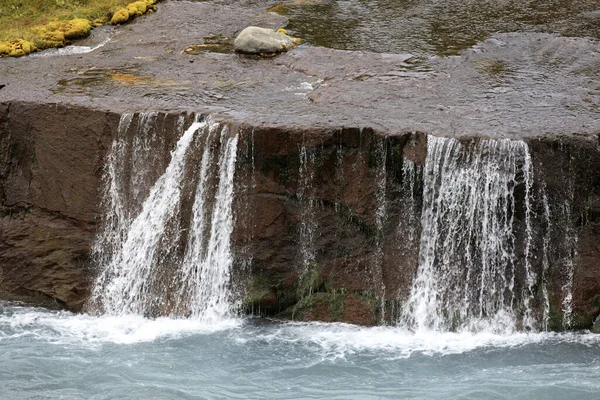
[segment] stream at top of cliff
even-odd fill
[[[133,316],[107,316],[95,317],[34,308],[12,303],[0,303],[0,382],[3,399],[302,399],[310,398],[351,399],[597,399],[600,391],[600,336],[583,333],[520,333],[501,335],[487,332],[471,333],[445,333],[428,331],[415,334],[398,327],[376,327],[366,328],[343,324],[289,323],[258,319],[227,319],[209,325],[195,320],[165,318],[149,319]]]
[[[460,50],[466,49],[496,33],[503,32],[546,32],[559,33],[565,36],[600,37],[598,3],[592,0],[550,1],[524,0],[520,1],[444,0],[437,1],[419,0],[300,0],[281,3],[270,9],[289,18],[290,22],[287,28],[293,33],[312,45],[347,50],[358,50],[382,53],[410,53],[425,57],[435,55],[440,56],[457,55]]]

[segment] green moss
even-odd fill
[[[128,9],[125,8],[118,10],[113,16],[110,22],[112,25],[121,24],[127,22],[129,19],[129,14]]]
[[[344,309],[345,301],[345,294],[341,292],[331,291],[327,299],[328,305],[328,312],[330,317],[332,321],[341,321],[344,315],[345,307]]]
[[[298,299],[294,290],[290,290],[285,288],[281,277],[275,272],[267,271],[256,275],[252,276],[247,287],[247,291],[243,301],[243,307],[246,313],[250,314],[269,315],[274,315],[296,303]]]
[[[137,1],[129,4],[135,11],[134,15],[127,14],[125,19],[122,13],[115,19],[113,14],[114,10],[127,9],[128,5],[127,0],[0,0],[0,56],[21,56],[40,49],[66,46],[70,41],[88,36],[92,28],[108,23],[113,16],[114,23],[123,23],[138,15],[156,10],[155,4],[157,0],[147,0]]]
[[[90,34],[91,28],[91,22],[86,19],[79,18],[67,21],[58,21],[53,23],[47,24],[49,28],[63,33],[66,40],[72,40],[86,37]]]
[[[322,292],[327,291],[327,282],[321,278],[321,266],[315,263],[307,264],[305,271],[300,278],[298,282],[297,291],[298,297],[302,298],[317,292]]]
[[[0,56],[22,56],[30,53],[37,50],[36,46],[32,43],[22,39],[9,41],[0,42]]]
[[[151,12],[156,10],[155,4],[157,0],[143,0],[130,3],[125,7],[117,11],[113,16],[110,21],[113,25],[125,23],[137,16],[143,15],[147,12]]]
[[[248,287],[248,292],[245,301],[246,304],[253,305],[259,303],[267,297],[271,293],[272,293],[277,285],[272,278],[266,275],[253,276]]]
[[[36,36],[35,43],[37,48],[42,49],[54,47],[62,47],[69,43],[69,41],[85,37],[89,35],[92,27],[91,22],[86,19],[79,18],[65,21],[55,21],[35,29]]]
[[[572,321],[570,329],[573,330],[585,330],[592,329],[595,316],[591,315],[573,314]]]

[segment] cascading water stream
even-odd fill
[[[302,211],[299,227],[300,252],[305,275],[314,266],[316,259],[316,252],[315,245],[317,226],[316,216],[317,206],[317,202],[314,191],[315,167],[315,155],[314,151],[308,150],[304,145],[300,148],[299,157],[299,182],[297,196],[302,205]]]
[[[385,226],[387,214],[387,203],[386,199],[387,181],[387,174],[386,163],[387,152],[386,145],[384,140],[379,140],[376,144],[375,154],[377,161],[378,167],[376,171],[377,190],[375,195],[377,206],[375,218],[376,233],[375,250],[375,265],[373,271],[376,282],[380,282],[380,299],[379,312],[383,321],[386,312],[385,307],[385,292],[386,288],[383,276],[384,251],[383,247],[385,238]]]
[[[127,130],[131,122],[131,116],[124,116],[121,120],[118,139],[114,142],[106,170],[106,189],[104,205],[107,209],[104,225],[95,247],[98,262],[102,270],[95,284],[88,306],[90,310],[112,315],[136,314],[141,315],[179,315],[205,321],[212,321],[230,317],[231,301],[229,284],[232,259],[229,240],[233,227],[232,203],[234,192],[233,182],[237,148],[237,136],[230,137],[228,129],[220,127],[209,119],[202,122],[195,122],[183,133],[171,155],[171,159],[165,171],[156,181],[143,201],[137,215],[127,209],[125,200],[133,193],[143,193],[135,181],[127,189],[122,174],[127,153],[133,154],[133,164],[140,158],[135,156],[139,151],[137,142],[144,140],[144,136],[133,141],[133,148],[128,150]],[[197,142],[201,142],[202,152],[190,224],[181,257],[179,247],[186,230],[180,227],[186,171],[190,169],[189,160]],[[141,118],[138,125],[148,133],[145,118]],[[182,129],[182,118],[176,124]]]
[[[172,154],[172,159],[164,174],[156,182],[142,206],[141,212],[135,217],[126,230],[122,243],[117,244],[118,248],[114,253],[96,283],[92,297],[101,304],[105,313],[113,315],[124,314],[143,314],[151,308],[151,303],[154,299],[150,292],[149,285],[156,252],[167,223],[178,211],[180,199],[180,181],[184,172],[187,151],[195,133],[206,124],[194,123],[181,138]],[[117,229],[122,232],[126,229]]]
[[[219,182],[211,215],[207,206],[211,196],[207,190],[209,170],[213,163],[213,155],[210,146],[211,135],[219,128],[211,125],[207,138],[202,159],[199,179],[192,212],[193,215],[188,243],[181,270],[182,282],[186,283],[180,286],[176,299],[189,299],[188,312],[193,318],[209,321],[218,320],[231,315],[231,294],[229,290],[230,272],[233,260],[231,255],[230,238],[233,228],[233,218],[232,205],[234,190],[233,178],[234,178],[238,137],[229,137],[229,130],[225,127],[220,131]],[[208,229],[208,241],[204,240]]]
[[[465,146],[457,140],[429,136],[424,176],[422,226],[419,268],[399,323],[416,330],[478,330],[488,327],[499,331],[513,330],[519,324],[528,329],[533,327],[531,306],[534,277],[530,261],[530,249],[532,237],[530,196],[532,181],[531,162],[527,146],[523,141],[497,140],[482,140]],[[519,223],[523,237],[517,238]],[[519,261],[519,251],[524,255]],[[517,198],[519,190],[523,198]]]

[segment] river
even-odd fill
[[[227,319],[211,324],[182,319],[145,319],[139,316],[97,317],[45,310],[12,303],[0,303],[0,354],[2,399],[306,399],[310,398],[357,399],[597,399],[600,392],[600,336],[587,333],[528,333],[496,334],[488,332],[470,333],[411,332],[395,327],[376,327],[366,328],[343,324],[295,323],[256,319]]]

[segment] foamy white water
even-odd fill
[[[393,327],[366,328],[342,324],[304,323],[283,323],[261,320],[223,320],[217,324],[190,319],[147,319],[137,316],[93,316],[51,311],[0,302],[0,383],[3,399],[149,399],[225,398],[240,399],[305,399],[309,398],[358,399],[502,399],[545,400],[596,399],[600,389],[600,336],[586,333],[521,333],[501,335],[491,332],[444,333],[429,331],[416,333]]]
[[[100,304],[104,313],[111,315],[143,314],[151,309],[155,297],[151,291],[152,274],[155,263],[155,254],[159,248],[159,243],[165,232],[166,223],[178,213],[181,199],[181,180],[184,172],[187,150],[196,132],[206,127],[206,123],[195,123],[191,125],[181,138],[172,154],[171,162],[164,173],[153,186],[139,213],[127,228],[124,239],[115,252],[107,265],[101,265],[102,271],[94,287],[92,298],[94,303]]]
[[[48,49],[39,53],[34,53],[29,56],[31,57],[42,57],[61,56],[83,54],[89,53],[94,51],[104,46],[111,41],[111,37],[107,37],[100,43],[94,46],[82,46],[72,45],[62,48]]]
[[[218,127],[211,129],[204,150],[194,205],[188,245],[181,269],[183,288],[187,288],[187,293],[179,291],[178,298],[187,298],[190,318],[213,322],[232,317],[233,308],[230,287],[230,278],[233,259],[230,246],[230,237],[233,230],[233,216],[232,205],[234,193],[234,176],[235,172],[238,136],[230,137],[228,128],[224,127],[220,132],[220,146],[218,178],[218,185],[211,214],[206,206],[210,199],[208,177],[208,168],[213,166],[209,140],[211,133],[217,131]],[[208,232],[208,239],[204,238]]]
[[[526,144],[521,141],[499,140],[483,140],[464,145],[457,140],[429,136],[427,157],[423,175],[424,184],[419,267],[409,298],[405,304],[400,323],[412,329],[441,331],[454,330],[477,330],[493,328],[497,333],[506,333],[516,329],[518,324],[526,328],[534,328],[531,306],[535,276],[532,271],[530,258],[532,237],[531,216],[531,192],[533,176],[530,155]],[[523,186],[524,218],[522,244],[516,242],[517,232],[515,228],[516,200],[515,190]],[[521,247],[523,258],[516,257]]]
[[[238,137],[209,119],[193,123],[182,135],[171,154],[171,158],[162,175],[153,183],[151,179],[161,161],[158,157],[160,134],[152,130],[157,114],[139,114],[130,140],[128,133],[134,116],[124,115],[121,119],[118,135],[108,158],[105,177],[106,185],[103,204],[106,214],[94,248],[99,272],[87,310],[113,316],[174,315],[218,323],[231,317],[234,302],[231,297],[230,272],[233,261],[230,246],[230,238],[233,228],[234,179]],[[191,175],[195,187],[189,227],[181,226],[182,218],[190,210],[182,210],[183,193]],[[184,120],[180,117],[177,121],[177,129],[183,129]],[[197,160],[200,154],[199,165],[192,164],[190,159]]]
[[[19,338],[27,338],[60,345],[76,345],[90,347],[108,343],[119,344],[132,344],[146,342],[151,342],[162,339],[174,339],[193,334],[207,334],[223,330],[240,327],[241,321],[234,319],[223,319],[212,324],[208,324],[192,319],[161,318],[151,319],[136,315],[117,315],[92,316],[85,314],[73,314],[69,312],[54,312],[43,309],[39,309],[24,307],[13,307],[11,313],[0,314],[0,330],[4,333],[0,337],[0,341],[13,340]]]

